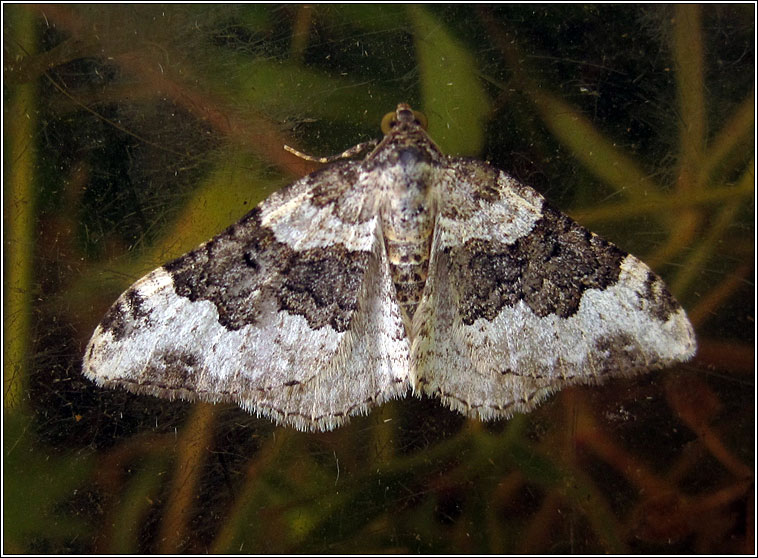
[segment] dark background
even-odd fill
[[[437,6],[3,5],[4,11],[4,553],[125,552],[750,553],[754,551],[754,93],[754,5],[569,5]],[[400,102],[408,102],[428,116],[430,132],[444,151],[487,159],[536,189],[583,224],[643,259],[664,277],[698,329],[699,353],[693,361],[672,369],[596,387],[565,389],[531,414],[488,424],[468,421],[431,400],[411,398],[389,403],[331,433],[307,434],[277,427],[231,406],[175,402],[98,388],[80,375],[82,349],[109,304],[138,277],[216,234],[276,189],[318,167],[284,152],[284,143],[314,155],[332,155],[379,135],[379,121]]]

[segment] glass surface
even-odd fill
[[[755,376],[754,371],[754,5],[299,6],[295,5],[3,5],[4,13],[4,552],[481,553],[752,553],[754,541]],[[468,420],[425,397],[394,400],[330,433],[304,433],[282,428],[230,405],[191,404],[99,388],[80,375],[83,348],[108,306],[138,277],[223,230],[272,192],[319,166],[284,152],[285,143],[315,156],[331,155],[378,136],[381,117],[406,101],[427,115],[431,135],[445,152],[486,159],[537,190],[579,222],[647,262],[666,280],[698,330],[699,354],[692,362],[639,377],[563,390],[530,414],[485,424]]]

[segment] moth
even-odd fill
[[[546,202],[539,193],[483,161],[444,155],[427,134],[422,116],[404,103],[384,119],[384,139],[362,160],[343,160],[325,167],[275,193],[218,236],[140,279],[118,298],[97,327],[84,353],[83,374],[98,384],[161,397],[236,403],[246,410],[300,430],[329,430],[381,403],[408,394],[427,394],[469,417],[486,420],[529,411],[550,394],[571,384],[597,384],[612,376],[630,376],[690,359],[696,351],[695,335],[685,313],[659,277],[642,262],[584,228]]]

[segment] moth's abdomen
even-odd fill
[[[415,313],[421,298],[428,274],[431,234],[428,238],[418,243],[387,243],[388,256],[392,278],[396,289],[398,301],[409,323]]]
[[[424,141],[425,134],[418,124],[403,123],[405,118],[416,118],[400,111],[398,115],[397,133],[386,136],[384,151],[378,151],[366,161],[371,168],[378,166],[382,168],[376,179],[377,190],[385,195],[381,210],[382,227],[393,283],[409,334],[409,326],[420,302],[428,274],[431,248],[436,209],[436,190],[434,186],[442,156],[433,143]]]
[[[389,209],[383,216],[383,231],[391,275],[396,291],[398,303],[403,311],[406,324],[410,324],[420,301],[428,275],[435,216],[433,207],[428,202],[425,189],[414,185],[398,196],[390,200]]]
[[[391,275],[395,288],[399,305],[403,311],[406,324],[410,324],[420,302],[429,271],[429,264],[434,225],[434,213],[427,207],[419,203],[412,211],[406,211],[403,218],[389,218],[384,223],[383,231]]]

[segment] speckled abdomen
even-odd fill
[[[397,188],[389,198],[382,216],[382,228],[393,282],[396,289],[398,301],[403,311],[406,324],[410,323],[421,299],[428,273],[430,256],[436,213],[432,194],[426,186],[429,180],[418,180],[419,175],[424,176],[432,170],[424,160],[418,161],[409,156],[406,164],[398,168],[403,170],[404,188],[400,193]]]

